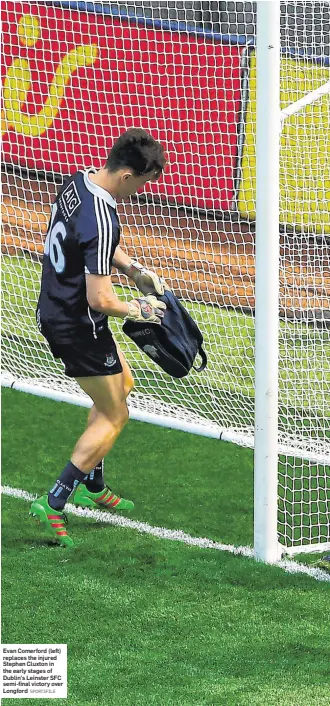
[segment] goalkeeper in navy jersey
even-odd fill
[[[134,506],[133,502],[119,497],[105,484],[103,474],[104,457],[110,450],[128,420],[127,397],[135,384],[130,369],[108,326],[108,317],[114,317],[160,324],[166,307],[153,294],[164,294],[164,284],[155,273],[132,261],[120,247],[120,228],[115,201],[128,198],[150,181],[157,181],[162,173],[166,162],[162,145],[144,130],[132,128],[120,136],[113,146],[104,167],[99,170],[79,171],[69,178],[60,190],[53,205],[45,246],[40,294],[36,314],[38,327],[46,339],[54,357],[62,360],[66,375],[75,379],[84,392],[91,397],[93,404],[89,414],[87,428],[77,442],[70,460],[54,482],[48,493],[36,499],[32,504],[30,512],[45,528],[48,534],[63,546],[71,546],[73,542],[66,530],[67,519],[63,509],[70,495],[74,491],[73,502],[80,507],[114,510],[131,510]],[[133,280],[143,296],[126,302],[117,297],[111,283],[111,271],[112,265]]]

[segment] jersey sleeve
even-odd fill
[[[102,199],[94,196],[94,213],[83,214],[79,226],[79,237],[84,256],[85,274],[111,275],[113,243],[117,242],[119,228],[115,221],[111,216],[111,213]]]

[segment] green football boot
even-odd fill
[[[31,506],[29,514],[33,517],[35,517],[38,525],[42,526],[48,536],[53,539],[54,542],[60,544],[61,546],[69,548],[73,546],[73,540],[68,535],[65,526],[68,522],[66,514],[62,511],[56,510],[50,507],[48,503],[48,496],[44,495],[34,500]]]
[[[115,510],[124,510],[129,511],[134,509],[134,504],[132,501],[121,498],[115,495],[107,485],[102,491],[94,493],[88,490],[86,486],[81,482],[77,487],[74,496],[73,501],[75,505],[83,508]]]

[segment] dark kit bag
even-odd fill
[[[127,320],[123,326],[124,333],[142,350],[168,374],[175,378],[181,378],[187,375],[193,366],[197,372],[203,371],[207,364],[207,357],[202,347],[203,337],[197,325],[178,299],[171,291],[167,290],[163,296],[156,296],[159,300],[164,302],[167,306],[161,325],[138,322]],[[198,368],[193,365],[197,353],[202,357],[202,363]]]

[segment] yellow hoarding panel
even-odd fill
[[[280,165],[280,222],[316,233],[330,233],[330,144],[329,95],[325,95],[312,104],[305,107],[296,115],[285,119],[281,136]],[[256,59],[254,51],[250,58],[249,97],[246,114],[245,135],[242,163],[242,175],[239,192],[238,207],[241,214],[254,219],[256,208],[256,155],[255,144],[256,122]],[[281,58],[281,108],[286,107],[327,82],[330,77],[329,69],[306,60],[298,60],[290,58]]]

